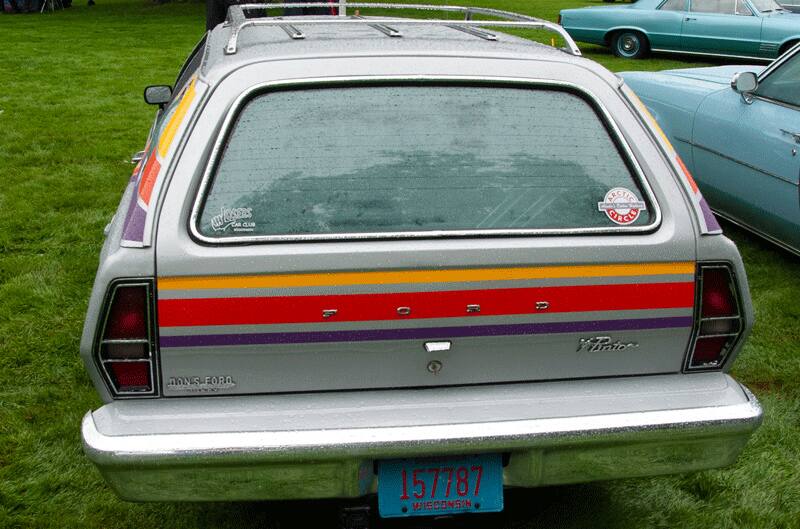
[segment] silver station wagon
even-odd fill
[[[622,79],[584,57],[561,26],[524,16],[485,9],[440,7],[463,18],[363,17],[367,4],[334,5],[334,14],[302,17],[266,16],[264,6],[231,6],[227,22],[211,30],[190,56],[174,87],[149,87],[145,99],[161,106],[141,159],[106,234],[80,350],[105,405],[86,414],[81,428],[85,452],[119,496],[136,502],[370,497],[383,517],[500,511],[504,489],[691,471],[732,464],[761,420],[762,410],[752,394],[727,374],[754,320],[742,261],[733,243],[726,238],[674,150]],[[502,33],[503,27],[547,30],[566,43],[562,50]]]

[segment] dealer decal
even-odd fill
[[[215,392],[234,388],[237,385],[232,376],[224,375],[218,376],[176,376],[168,378],[167,388],[174,391],[203,392]]]
[[[625,188],[618,187],[610,190],[605,195],[604,200],[598,203],[598,210],[605,213],[610,220],[615,223],[621,225],[627,225],[636,221],[640,217],[640,212],[646,210],[646,206],[645,202],[639,200],[637,196],[631,191]]]

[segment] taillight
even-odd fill
[[[560,25],[562,24],[562,15],[560,14],[558,15],[557,24]]]
[[[113,283],[106,298],[104,321],[99,333],[96,350],[97,359],[113,393],[120,396],[145,395],[154,395],[156,391],[155,343],[153,325],[152,282],[145,280],[132,280]]]
[[[736,286],[731,268],[725,264],[703,264],[699,266],[697,278],[698,300],[694,334],[687,365],[687,370],[716,369],[722,366],[727,356],[736,344],[744,328],[743,319]]]

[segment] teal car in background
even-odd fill
[[[609,46],[616,56],[627,58],[643,58],[651,51],[740,57],[756,59],[773,59],[800,41],[800,14],[792,13],[773,0],[640,0],[632,4],[561,10],[559,22],[575,40]]]
[[[648,108],[685,163],[711,207],[717,214],[758,234],[800,256],[800,118],[800,46],[796,46],[767,68],[756,66],[727,66],[651,72],[628,72],[620,74]]]

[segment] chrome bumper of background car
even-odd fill
[[[535,486],[691,471],[728,465],[734,461],[763,417],[757,398],[731,378],[718,372],[594,381],[477,387],[297,396],[259,396],[114,402],[86,415],[81,426],[85,452],[120,496],[133,501],[192,501],[355,497],[375,492],[374,462],[384,458],[491,452],[510,454],[503,476],[506,486]],[[330,427],[331,417],[339,413],[341,427]],[[700,407],[683,407],[690,401],[713,404]],[[521,408],[530,412],[512,419],[504,407],[519,415]],[[575,415],[583,400],[587,415]],[[411,417],[428,409],[416,425]],[[626,410],[618,413],[595,413],[604,409]],[[377,420],[357,425],[371,415]],[[551,416],[561,407],[564,416]],[[411,403],[395,399],[408,395]],[[252,411],[267,408],[265,415]],[[486,420],[494,414],[500,420]]]

